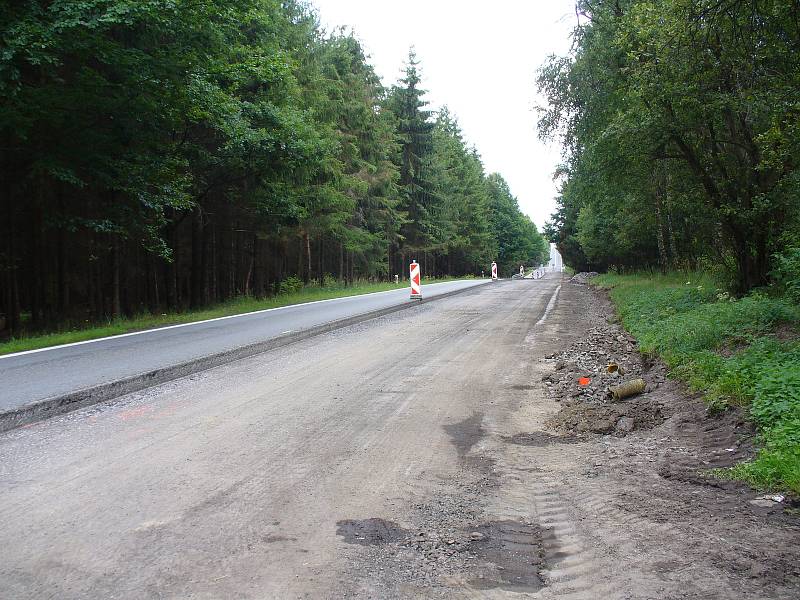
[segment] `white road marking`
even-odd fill
[[[561,287],[560,283],[555,290],[548,304],[542,317],[537,321],[536,325],[540,325],[543,324],[552,309],[555,305]]]
[[[347,300],[359,297],[378,295],[406,291],[408,286],[397,289],[328,299],[290,305],[215,318],[161,327],[139,331],[70,343],[8,354],[0,356],[0,360],[36,353],[64,348],[99,342],[111,339],[116,339],[179,328],[206,323],[242,317],[322,303]],[[442,284],[426,284],[430,286]]]

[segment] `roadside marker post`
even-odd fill
[[[524,276],[524,265],[520,265],[520,267],[519,272],[520,276]]]
[[[496,262],[492,262],[491,265],[491,275],[492,281],[496,281],[498,278],[497,270],[497,266]]]
[[[412,299],[422,299],[420,279],[420,265],[413,259],[410,268],[410,286],[411,290],[410,297]]]

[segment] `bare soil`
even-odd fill
[[[575,462],[586,466],[566,470],[564,483],[572,488],[571,497],[589,499],[586,505],[573,507],[585,528],[593,531],[592,537],[620,558],[620,567],[642,568],[666,583],[659,594],[645,597],[706,598],[800,598],[800,523],[797,498],[775,503],[743,483],[720,480],[712,471],[754,456],[754,430],[740,407],[721,413],[710,413],[700,397],[667,376],[667,369],[660,361],[638,353],[635,340],[621,328],[605,292],[568,283],[574,303],[581,305],[579,326],[587,326],[585,332],[561,351],[547,354],[542,382],[546,395],[559,404],[559,410],[546,421],[553,433],[569,432],[568,438],[553,438],[554,444],[570,440]],[[646,393],[620,402],[612,402],[607,392],[610,385],[639,376],[647,381]],[[606,371],[609,363],[617,363],[624,375]],[[641,597],[633,584],[624,597]],[[579,385],[579,377],[592,379],[588,386]]]
[[[458,453],[462,468],[436,489],[435,498],[417,503],[406,520],[418,524],[413,529],[374,520],[340,524],[340,533],[349,543],[370,545],[360,564],[370,584],[359,597],[529,597],[534,598],[739,599],[800,597],[800,519],[791,498],[779,503],[760,498],[763,494],[740,483],[720,480],[710,471],[753,456],[753,430],[740,409],[711,415],[701,399],[667,376],[665,365],[638,352],[636,341],[620,327],[605,293],[565,280],[557,309],[546,328],[529,330],[520,349],[525,356],[515,374],[502,377],[491,404],[513,409],[512,414],[487,411],[444,427]],[[647,382],[645,393],[615,403],[609,398],[608,387],[639,376]],[[607,373],[610,362],[620,366],[616,373]],[[581,377],[590,378],[589,386],[578,384]]]

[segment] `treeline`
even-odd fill
[[[767,284],[776,264],[800,246],[800,3],[795,0],[578,0],[573,50],[568,57],[552,57],[540,70],[538,82],[550,105],[541,112],[540,130],[545,137],[561,137],[565,151],[559,208],[548,227],[548,235],[557,243],[565,261],[579,269],[691,268],[722,267],[739,293]]]
[[[288,277],[305,281],[404,278],[411,258],[421,263],[425,276],[480,274],[494,258],[505,271],[546,260],[546,245],[499,175],[486,175],[477,152],[464,142],[455,119],[443,110],[434,115],[426,109],[416,58],[410,53],[403,80],[385,90],[356,39],[341,32],[324,34],[311,7],[297,0],[174,1],[170,0],[87,0],[79,2],[34,1],[2,3],[0,67],[0,336],[143,312],[195,308],[241,295],[266,296],[277,292]]]

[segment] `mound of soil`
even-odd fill
[[[586,332],[586,336],[575,342],[562,352],[546,357],[552,362],[553,371],[543,377],[543,382],[550,398],[562,403],[563,408],[549,423],[550,427],[572,433],[593,433],[625,435],[637,429],[650,429],[664,422],[663,405],[650,394],[666,381],[664,367],[638,353],[636,341],[615,322],[607,322],[604,307],[596,306],[593,320],[598,324]],[[644,393],[618,402],[612,402],[610,387],[638,378],[644,379],[647,385]]]
[[[599,274],[596,272],[581,272],[576,274],[568,281],[572,283],[585,285],[588,281],[590,279],[597,276]]]

